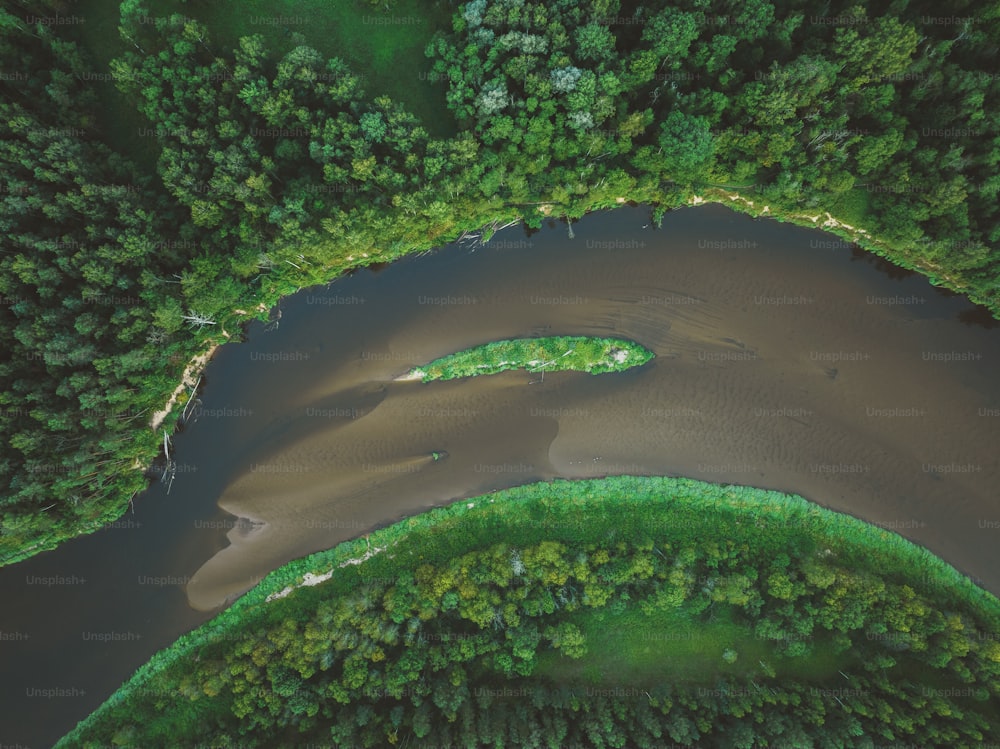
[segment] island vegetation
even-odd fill
[[[705,747],[974,747],[1000,735],[1000,602],[925,550],[888,531],[777,492],[652,476],[535,484],[492,493],[414,517],[278,569],[226,611],[157,655],[103,705],[57,745],[61,749],[92,746],[163,747],[198,744],[211,747],[382,746],[654,747],[669,744]]]
[[[504,371],[522,369],[536,373],[571,370],[597,374],[622,371],[642,365],[654,358],[654,354],[637,343],[621,339],[575,336],[551,336],[538,338],[495,341],[436,359],[425,365],[411,369],[401,380],[413,379],[425,382],[496,374]]]
[[[792,4],[764,0],[645,0],[474,0],[464,3],[282,3],[262,22],[250,24],[240,3],[125,0],[115,14],[94,0],[10,0],[0,12],[0,218],[5,243],[0,258],[0,505],[0,564],[17,561],[119,516],[168,456],[160,452],[191,394],[185,390],[154,432],[152,417],[170,398],[188,362],[214,345],[238,338],[246,322],[265,318],[281,297],[355,269],[474,235],[485,242],[498,227],[517,220],[531,227],[630,202],[648,204],[655,220],[673,208],[704,200],[723,201],[739,210],[827,228],[1000,314],[1000,175],[1000,81],[994,70],[1000,23],[995,6],[979,0],[949,6],[948,17],[930,0],[895,0],[875,8],[841,0]],[[412,66],[417,41],[427,54],[425,70],[393,68],[390,52],[402,36]],[[285,7],[310,13],[310,23],[281,23]],[[98,23],[68,23],[75,13]]]

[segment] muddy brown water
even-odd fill
[[[659,230],[650,227],[648,210],[633,207],[587,217],[574,225],[575,239],[555,223],[530,237],[511,228],[482,248],[455,246],[302,292],[282,302],[279,327],[252,326],[247,343],[221,348],[209,368],[197,415],[174,440],[179,469],[170,494],[157,484],[117,526],[1,571],[0,656],[4,665],[0,744],[47,745],[95,707],[142,662],[283,563],[452,499],[542,479],[620,474],[667,474],[786,490],[897,531],[940,555],[994,593],[1000,593],[1000,510],[998,504],[1000,413],[1000,330],[963,298],[938,292],[923,278],[893,269],[828,234],[741,216],[717,205],[669,213]],[[622,336],[640,342],[658,355],[644,367],[613,375],[508,372],[494,377],[434,383],[393,381],[410,368],[455,350],[502,338],[558,334]]]

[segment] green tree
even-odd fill
[[[709,124],[705,118],[686,114],[678,110],[673,110],[661,124],[658,142],[660,147],[659,152],[667,174],[678,182],[689,182],[704,176],[712,161],[714,154],[714,144]]]

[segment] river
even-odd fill
[[[881,525],[923,544],[995,593],[1000,593],[1000,521],[997,446],[1000,433],[1000,328],[964,298],[935,290],[923,277],[898,270],[829,234],[742,216],[718,205],[668,213],[659,229],[649,226],[648,209],[628,208],[588,216],[573,225],[574,238],[555,222],[533,235],[507,229],[483,247],[455,246],[356,274],[283,300],[279,326],[252,325],[246,343],[224,346],[209,365],[195,418],[173,440],[179,467],[170,493],[155,484],[114,527],[1,571],[0,660],[3,664],[0,745],[48,746],[108,696],[139,665],[283,562],[453,499],[541,479],[627,473],[676,475],[790,491]],[[548,334],[611,335],[634,339],[658,355],[642,368],[612,375],[506,373],[492,377],[427,384],[392,380],[413,366],[487,340]]]

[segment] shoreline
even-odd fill
[[[942,287],[965,297],[971,303],[981,307],[986,305],[971,298],[966,287],[957,285],[957,279],[942,272],[937,266],[916,263],[905,265],[898,261],[891,249],[882,244],[879,239],[866,230],[843,222],[824,209],[814,216],[792,211],[774,214],[768,204],[758,210],[754,202],[736,193],[727,192],[724,188],[709,187],[706,196],[695,194],[683,204],[691,207],[712,203],[719,204],[755,218],[769,218],[805,228],[828,232],[859,246],[865,251],[885,260],[896,267],[917,272],[936,288]],[[937,284],[936,279],[947,281],[949,285]],[[713,196],[708,191],[719,193],[722,197]],[[821,216],[827,217],[821,222]]]
[[[188,388],[194,387],[197,383],[197,379],[204,371],[214,354],[224,344],[214,343],[205,351],[193,357],[186,366],[181,376],[181,380],[161,410],[154,413],[150,419],[149,426],[154,432],[159,429],[172,410],[181,394]]]
[[[393,378],[391,382],[404,382],[423,381],[425,374],[419,368],[415,368],[415,369]]]
[[[392,579],[420,564],[452,559],[481,542],[480,536],[504,527],[503,541],[516,546],[535,544],[537,536],[564,542],[581,534],[595,533],[633,507],[647,507],[650,501],[694,518],[752,521],[755,526],[797,527],[796,535],[815,540],[849,565],[860,561],[862,568],[888,582],[910,586],[933,604],[960,608],[987,626],[1000,622],[1000,601],[942,558],[902,536],[842,512],[825,508],[795,494],[730,484],[724,485],[684,478],[623,476],[617,478],[543,481],[453,501],[283,565],[210,620],[151,657],[123,685],[56,745],[67,746],[114,717],[116,706],[139,695],[197,652],[237,637],[232,632],[250,631],[256,623],[273,615],[275,606],[296,606],[294,591],[329,581],[329,596],[348,594],[359,581]],[[394,546],[397,552],[386,556],[377,553]],[[551,522],[538,523],[539,512]],[[748,539],[760,535],[748,528]],[[364,563],[377,557],[371,569]],[[665,520],[661,533],[671,527]],[[298,603],[310,606],[310,598]]]

